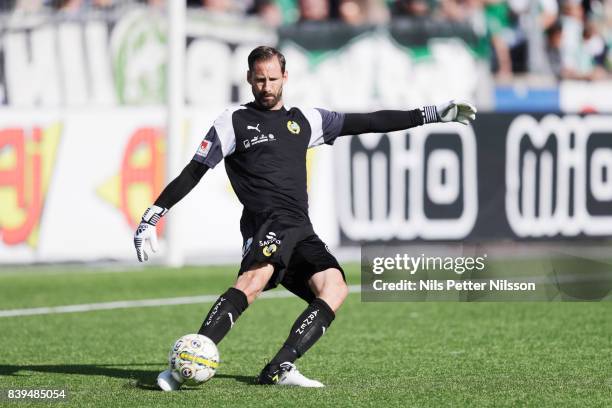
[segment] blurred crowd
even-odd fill
[[[337,21],[356,26],[385,24],[394,19],[409,18],[416,20],[430,20],[447,21],[469,25],[478,36],[487,40],[490,45],[492,68],[498,80],[503,81],[512,79],[514,75],[526,72],[552,74],[561,79],[575,79],[592,80],[610,78],[612,71],[612,0],[186,0],[188,7],[204,9],[214,13],[237,13],[259,17],[265,24],[274,27],[289,24],[315,24],[319,22]],[[80,13],[95,10],[108,10],[135,3],[145,3],[152,7],[164,8],[167,0],[0,0],[0,12],[29,13],[47,10],[69,13]]]

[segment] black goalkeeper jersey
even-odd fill
[[[213,169],[225,157],[225,166],[232,186],[244,208],[243,215],[256,214],[273,210],[285,212],[308,221],[308,209],[306,159],[307,149],[324,143],[332,144],[340,133],[344,119],[344,114],[316,108],[305,109],[293,107],[288,110],[283,107],[279,110],[260,110],[252,103],[227,109],[216,120],[199,147],[193,159]]]

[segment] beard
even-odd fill
[[[274,107],[282,98],[282,87],[277,94],[269,93],[259,93],[255,95],[255,100],[257,104],[266,109],[270,109]]]

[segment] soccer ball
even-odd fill
[[[188,334],[178,339],[174,344],[169,354],[169,363],[172,376],[179,382],[189,385],[196,385],[204,383],[213,377],[219,365],[219,352],[214,342],[207,337],[199,334]]]

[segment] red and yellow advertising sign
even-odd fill
[[[0,236],[3,243],[7,245],[16,245],[26,243],[33,247],[37,246],[39,226],[52,173],[61,132],[61,124],[55,124],[45,128],[37,126],[29,127],[14,127],[0,128]]]
[[[124,151],[119,172],[98,188],[98,194],[121,211],[127,224],[135,228],[138,224],[145,209],[153,203],[160,193],[165,181],[165,143],[163,135],[160,129],[152,127],[145,127],[136,129],[129,139]],[[164,224],[161,220],[158,230],[161,234]]]

